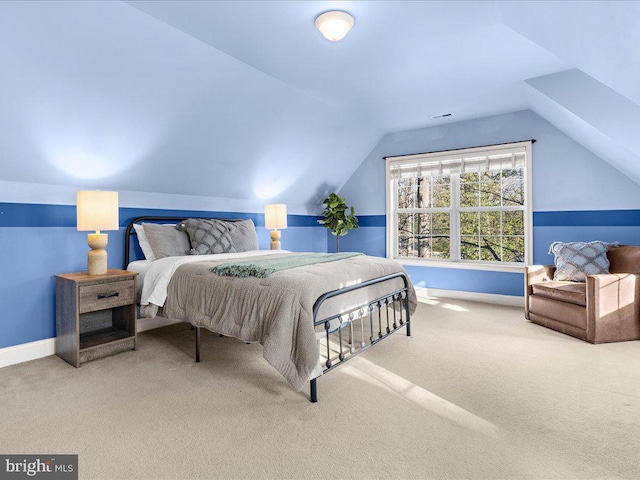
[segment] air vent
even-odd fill
[[[443,114],[433,115],[429,116],[430,119],[438,119],[447,117],[451,117],[452,115],[452,113],[447,113]]]

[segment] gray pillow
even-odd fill
[[[191,245],[190,253],[194,255],[232,253],[237,251],[230,236],[227,222],[209,219],[186,219],[177,227],[187,232]]]
[[[237,252],[241,252],[259,249],[258,243],[258,239],[254,223],[251,219],[235,222],[225,222],[227,226],[233,244]]]
[[[181,256],[189,254],[190,244],[188,235],[184,232],[177,229],[175,225],[164,225],[149,223],[143,223],[142,225],[149,244],[156,259],[172,256]]]
[[[609,271],[610,263],[608,259],[607,254],[609,243],[600,241],[593,241],[589,242],[572,242],[568,243],[558,242],[551,243],[549,253],[555,255],[555,261],[556,269],[554,275],[554,280],[565,281],[585,282],[587,275],[607,274]]]

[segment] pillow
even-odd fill
[[[142,225],[146,236],[156,259],[172,256],[183,256],[189,254],[190,246],[189,238],[186,233],[177,229],[175,225],[163,225],[151,223],[143,223]]]
[[[228,253],[237,252],[230,235],[227,222],[210,219],[187,219],[175,227],[187,232],[191,245],[190,254],[195,255]]]
[[[596,241],[590,242],[572,242],[568,243],[558,242],[551,243],[549,253],[555,255],[555,260],[556,270],[554,274],[554,280],[566,281],[586,282],[586,275],[605,274],[609,273],[609,268],[610,264],[606,254],[609,246],[608,242]]]
[[[142,224],[134,224],[133,226],[137,236],[139,245],[144,255],[145,259],[151,261],[155,260],[155,255],[154,257],[153,251],[145,233]]]
[[[227,226],[233,245],[237,252],[242,252],[259,249],[258,243],[258,239],[254,223],[251,219],[237,222],[224,222]]]

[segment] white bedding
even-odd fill
[[[140,271],[144,270],[142,284],[142,291],[140,300],[140,304],[144,306],[152,304],[162,308],[167,297],[167,288],[172,277],[177,268],[183,264],[201,261],[212,260],[237,260],[246,257],[252,257],[266,255],[271,255],[286,252],[288,250],[254,250],[234,253],[203,255],[189,255],[177,257],[168,257],[157,259],[152,262],[146,261],[139,261],[133,262],[128,265],[139,264],[141,265],[135,265],[142,270],[136,270],[140,276]],[[148,265],[142,266],[143,262]]]
[[[138,274],[136,281],[137,292],[137,301],[140,301],[142,289],[144,284],[144,280],[146,272],[149,268],[152,262],[148,260],[137,260],[132,262],[127,266],[127,270]]]

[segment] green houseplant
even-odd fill
[[[355,214],[353,205],[350,208],[350,213],[346,213],[349,208],[346,204],[345,199],[332,192],[323,202],[325,208],[322,214],[325,217],[317,222],[329,229],[336,238],[336,251],[339,252],[339,237],[347,234],[349,230],[358,228],[358,220]]]

